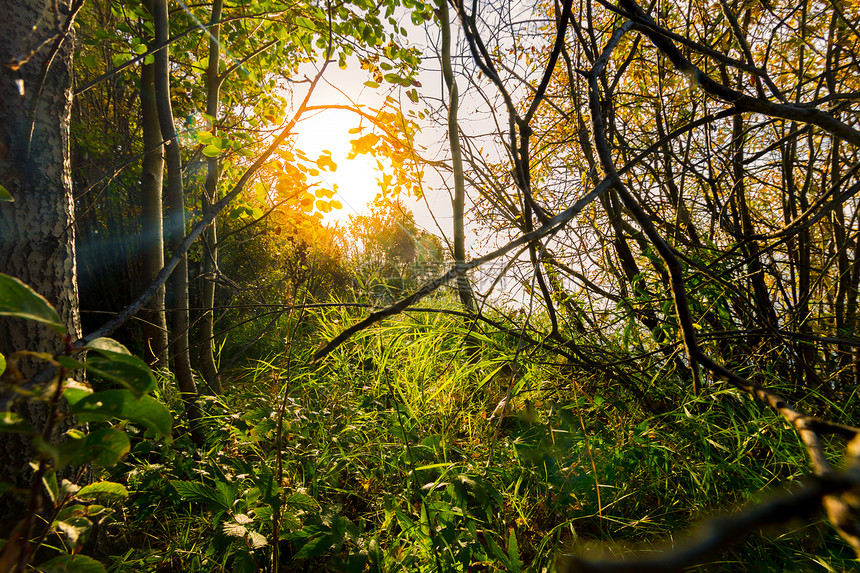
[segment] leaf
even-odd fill
[[[307,30],[313,30],[315,27],[313,21],[305,17],[302,16],[298,16],[295,18],[295,22],[298,27],[303,28]]]
[[[119,353],[131,356],[131,352],[122,344],[115,340],[107,337],[100,337],[87,344],[87,348],[102,351],[108,351],[114,353]]]
[[[307,494],[301,493],[294,493],[289,495],[288,495],[284,501],[285,505],[289,506],[296,509],[303,509],[309,511],[316,511],[320,508],[315,500]]]
[[[37,569],[43,573],[106,573],[106,570],[102,564],[92,558],[82,555],[72,555],[64,554],[56,557],[40,565]]]
[[[331,155],[322,155],[317,159],[316,164],[322,169],[327,169],[333,172],[336,171],[337,167],[336,163],[332,159]]]
[[[25,420],[17,414],[6,410],[0,417],[0,433],[14,433],[27,434],[31,435],[36,433],[35,429]]]
[[[379,83],[372,81],[368,81],[364,82],[365,87],[366,86],[374,89],[379,87]]]
[[[214,145],[210,144],[205,146],[202,150],[203,155],[210,157],[217,157],[221,153],[221,149]]]
[[[47,471],[42,478],[42,482],[50,497],[52,502],[56,502],[58,498],[59,494],[59,488],[57,480],[55,471]]]
[[[129,390],[106,390],[81,396],[80,391],[73,393],[65,392],[64,396],[70,404],[72,413],[78,416],[79,422],[102,421],[118,418],[141,424],[163,437],[170,437],[172,430],[172,418],[170,412],[160,402],[149,396],[142,396],[139,400]]]
[[[203,503],[208,503],[224,509],[229,509],[229,506],[224,504],[224,501],[220,493],[213,488],[202,484],[191,482],[176,480],[169,481],[177,491],[181,497],[187,501]]]
[[[511,568],[512,572],[517,572],[521,571],[523,564],[520,560],[518,546],[515,531],[511,529],[508,542],[508,556],[510,560]]]
[[[58,521],[54,522],[55,527],[69,539],[72,543],[76,545],[79,538],[89,530],[92,526],[92,521],[84,517],[73,517],[65,521]]]
[[[7,189],[0,184],[0,202],[14,202],[14,199]]]
[[[300,550],[294,555],[293,559],[297,561],[303,559],[307,559],[319,556],[333,548],[337,541],[334,535],[330,533],[325,533],[310,540],[302,546]]]
[[[85,463],[90,461],[103,467],[109,467],[114,465],[130,451],[130,442],[128,436],[122,431],[111,428],[105,428],[93,432],[87,436],[84,449],[79,455],[88,458],[78,463]]]
[[[266,546],[268,542],[267,538],[261,534],[255,531],[249,531],[249,540],[253,548],[256,549]]]
[[[139,398],[156,388],[157,382],[152,372],[143,360],[128,353],[124,353],[111,350],[95,348],[97,354],[91,354],[84,363],[84,367],[90,372],[110,381],[121,385],[131,390],[135,397]]]
[[[127,498],[129,494],[128,490],[122,484],[106,481],[93,483],[83,487],[77,492],[76,497],[83,500],[98,500],[104,502],[116,500],[121,500]]]
[[[6,368],[6,361],[4,356],[1,352],[0,355],[0,375],[1,375],[5,372]]]
[[[222,530],[225,535],[232,537],[244,538],[248,530],[242,525],[233,521],[230,522],[225,522],[223,525]]]
[[[21,281],[16,278],[0,273],[0,316],[9,316],[27,319],[46,324],[60,334],[65,334],[66,330],[58,314],[46,299]]]

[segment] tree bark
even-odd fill
[[[12,195],[14,202],[0,202],[0,272],[14,276],[31,286],[55,306],[73,339],[80,336],[76,274],[74,210],[71,188],[69,136],[72,95],[71,78],[73,39],[71,28],[74,11],[68,0],[9,0],[3,4],[3,15],[0,19],[0,73],[0,184]],[[30,350],[54,354],[63,348],[63,341],[52,331],[31,321],[2,318],[0,322],[0,350],[6,357],[16,350]],[[29,480],[30,437],[0,433],[0,480],[21,486]],[[20,412],[35,428],[44,425],[47,410],[42,403],[20,403]],[[17,510],[11,496],[4,496],[0,506],[0,523],[7,528],[15,524],[8,519]],[[37,364],[22,365],[25,374],[33,374]]]
[[[453,214],[453,252],[455,263],[465,263],[465,229],[464,220],[465,198],[465,181],[463,169],[462,155],[458,130],[458,114],[459,98],[458,89],[452,69],[450,48],[451,40],[449,12],[446,0],[439,0],[440,20],[442,31],[441,62],[444,80],[449,93],[448,110],[448,135],[452,156],[452,167],[454,182],[454,195],[452,200]],[[472,311],[475,307],[473,296],[466,276],[458,276],[457,281],[457,287],[461,302],[467,310]]]
[[[155,70],[153,64],[144,64],[141,70],[141,120],[145,153],[142,166],[141,185],[142,206],[141,221],[143,250],[142,263],[142,284],[150,284],[164,265],[163,216],[162,199],[164,161],[162,139],[157,110],[155,88]],[[140,314],[143,321],[143,336],[145,359],[153,368],[160,369],[168,367],[168,335],[165,310],[165,290],[162,286]]]
[[[216,283],[215,278],[218,258],[217,239],[217,219],[204,233],[203,273],[201,293],[201,302],[202,314],[199,322],[198,339],[198,368],[209,390],[219,395],[222,391],[219,373],[215,362],[213,350],[214,342],[214,308]],[[220,79],[218,74],[220,49],[220,23],[223,0],[215,0],[212,9],[209,48],[209,59],[207,73],[207,105],[206,112],[212,124],[212,134],[216,134],[216,123],[219,109],[219,97]],[[219,157],[207,158],[207,174],[203,196],[204,210],[208,210],[218,200]]]
[[[155,83],[156,101],[162,138],[165,143],[165,158],[167,166],[167,196],[168,208],[166,234],[171,250],[178,253],[185,234],[185,210],[181,163],[180,144],[175,130],[170,93],[169,46],[165,47],[155,54]],[[189,348],[188,262],[185,253],[173,272],[171,279],[172,300],[171,351],[177,384],[186,408],[186,415],[196,442],[201,442],[201,437],[197,431],[197,425],[201,416],[197,402],[198,394],[190,363]],[[169,26],[167,0],[153,0],[153,12],[155,27],[155,40],[157,44],[167,43],[169,36]]]

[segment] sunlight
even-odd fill
[[[347,132],[359,124],[359,117],[346,110],[326,110],[299,122],[296,127],[296,148],[305,152],[308,157],[317,157],[325,150],[330,151],[337,168],[334,172],[324,171],[319,177],[324,187],[337,190],[334,198],[343,203],[343,208],[334,210],[324,215],[325,223],[348,222],[348,216],[360,213],[379,191],[377,180],[380,176],[376,159],[366,155],[360,155],[352,159],[346,159],[351,148],[350,140],[358,137]]]

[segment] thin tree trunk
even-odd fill
[[[74,211],[70,164],[69,135],[72,97],[71,84],[73,45],[72,21],[75,11],[68,0],[9,0],[4,2],[0,19],[0,134],[0,183],[12,196],[15,202],[0,202],[0,272],[17,277],[43,295],[56,308],[73,340],[80,336],[76,274]],[[0,322],[0,352],[7,357],[19,349],[55,354],[63,349],[63,341],[52,331],[31,321],[3,318]],[[29,481],[31,473],[28,462],[31,458],[30,437],[4,432],[0,437],[0,481],[23,487]],[[0,536],[18,520],[14,517],[20,506],[11,495],[3,495],[0,504]],[[41,402],[19,402],[19,412],[36,428],[44,426],[47,410]],[[21,364],[25,374],[33,374],[37,364]],[[63,33],[55,36],[55,27],[59,27]]]
[[[185,210],[181,163],[180,145],[175,131],[170,94],[169,57],[169,45],[155,54],[155,83],[157,107],[162,138],[165,142],[167,173],[167,196],[168,209],[166,235],[172,252],[178,251],[185,234]],[[186,413],[195,441],[201,441],[196,429],[201,414],[197,402],[198,394],[191,367],[189,352],[188,264],[187,255],[183,255],[171,278],[172,302],[171,351],[177,384],[186,408]],[[169,26],[167,0],[153,0],[156,44],[166,43],[169,36]]]
[[[442,47],[441,62],[444,80],[449,93],[448,122],[448,134],[452,157],[452,165],[454,181],[454,196],[452,201],[453,213],[453,250],[455,263],[465,262],[465,227],[464,220],[465,198],[465,186],[461,148],[459,140],[458,125],[458,114],[459,98],[458,89],[452,69],[450,48],[451,40],[449,12],[446,0],[439,0],[440,12],[440,21],[442,29]],[[457,286],[461,302],[467,310],[474,310],[474,301],[467,277],[461,275],[457,280]]]
[[[199,322],[198,347],[198,368],[209,390],[217,394],[222,392],[219,373],[215,362],[213,350],[214,342],[214,308],[216,281],[215,276],[218,258],[217,240],[217,219],[204,233],[203,274],[201,293],[201,301],[202,315]],[[218,74],[220,50],[219,46],[220,34],[220,23],[223,0],[215,0],[212,9],[209,48],[209,59],[207,73],[207,105],[206,112],[212,124],[212,133],[215,134],[218,112],[220,79]],[[208,157],[207,164],[207,174],[203,196],[204,209],[209,209],[218,198],[219,157]]]
[[[141,221],[143,250],[142,265],[142,284],[150,284],[164,265],[164,250],[162,196],[164,163],[162,139],[158,116],[155,91],[155,70],[153,64],[144,64],[141,71],[141,120],[145,153],[142,166],[141,185],[142,204]],[[143,333],[145,360],[155,368],[166,368],[168,364],[168,335],[165,310],[165,290],[162,286],[140,314],[143,320]],[[149,8],[153,2],[147,2]]]

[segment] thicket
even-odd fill
[[[858,6],[852,2],[735,3],[537,2],[520,17],[511,3],[318,3],[214,0],[211,4],[112,1],[42,3],[57,22],[32,28],[49,39],[13,53],[0,83],[28,120],[0,156],[0,271],[17,270],[40,292],[54,292],[56,309],[22,282],[0,274],[1,460],[19,460],[3,467],[0,571],[495,571],[850,570],[860,550],[860,383],[857,113]],[[344,104],[357,115],[352,151],[385,160],[380,199],[345,232],[322,225],[322,214],[340,206],[323,173],[337,168],[329,152],[311,158],[296,146],[294,126],[316,107],[313,92],[332,66],[361,65],[369,87],[393,89],[378,109]],[[419,229],[396,196],[421,193],[433,168],[450,184],[454,218],[448,238]],[[406,17],[436,34],[445,94],[437,101],[415,77],[422,60],[402,24]],[[72,105],[68,164],[59,133],[55,154],[41,134],[50,100]],[[432,161],[414,140],[423,120],[446,126],[446,156]],[[40,192],[57,200],[59,225],[19,208]],[[30,165],[53,165],[70,187],[34,184]],[[464,257],[464,210],[485,237],[472,258]],[[478,288],[476,273],[489,262],[506,268],[488,288]],[[64,229],[22,239],[28,216],[34,229]],[[74,67],[62,88],[54,60]],[[44,260],[58,261],[56,275],[38,274]],[[73,19],[78,17],[76,54],[69,49]],[[496,131],[470,120],[488,113]],[[479,102],[460,100],[458,83]],[[0,111],[13,123],[11,98]]]

